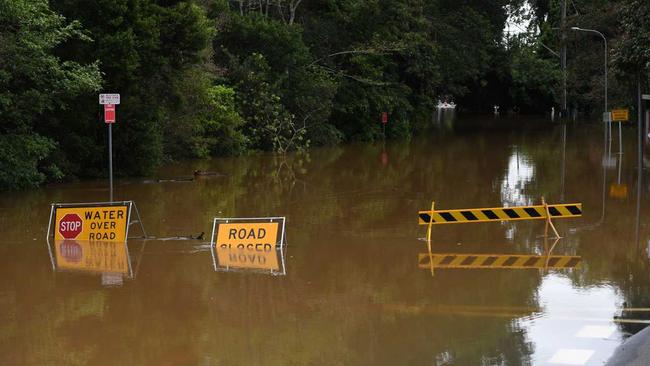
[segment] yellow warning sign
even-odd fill
[[[275,271],[280,270],[279,259],[278,261],[279,250],[273,245],[267,243],[262,245],[246,246],[242,248],[234,247],[224,244],[215,247],[216,261],[215,265],[219,267],[232,268],[259,269]]]
[[[57,240],[54,247],[55,251],[56,266],[58,270],[68,270],[98,273],[118,273],[125,274],[129,273],[129,259],[127,246],[125,242],[97,241],[65,240]]]
[[[55,218],[54,237],[55,241],[65,240],[119,242],[125,242],[127,238],[127,232],[130,209],[129,205],[108,205],[104,206],[95,206],[59,207],[55,206]]]
[[[453,268],[468,269],[472,268],[485,269],[551,269],[574,268],[578,267],[581,261],[581,257],[577,256],[570,256],[550,255],[546,256],[532,255],[483,254],[427,253],[420,253],[418,257],[418,264],[419,268],[427,269],[434,268]]]
[[[219,223],[217,227],[216,238],[216,246],[229,248],[254,250],[268,245],[274,248],[278,244],[279,222],[263,222],[245,223],[239,222],[237,223]]]
[[[461,223],[478,222],[505,221],[543,219],[569,218],[574,217],[578,217],[582,215],[582,203],[575,203],[573,204],[557,204],[526,206],[509,207],[491,208],[478,208],[446,210],[424,211],[419,211],[419,225]]]
[[[629,121],[629,110],[627,109],[615,109],[611,111],[612,121],[619,122],[624,122]]]
[[[214,218],[211,240],[213,251],[215,270],[235,268],[280,271],[284,266],[281,262],[282,245],[286,242],[284,241],[285,217],[269,217],[267,218]]]

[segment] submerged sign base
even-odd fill
[[[249,271],[282,275],[286,275],[285,260],[285,217],[269,217],[265,218],[214,218],[211,239],[211,244],[214,267],[215,271]]]

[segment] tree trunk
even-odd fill
[[[294,23],[296,11],[298,7],[302,0],[292,0],[289,5],[290,7],[290,13],[289,24],[291,25]]]

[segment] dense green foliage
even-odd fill
[[[72,38],[85,42],[89,39],[82,33],[78,22],[69,22],[50,10],[45,0],[2,0],[0,6],[0,187],[24,188],[42,183],[48,174],[55,179],[62,173],[53,161],[59,147],[50,132],[54,129],[65,130],[60,120],[50,112],[71,109],[74,97],[92,93],[99,89],[101,81],[97,64],[92,62],[85,65],[69,60],[58,58],[52,52],[55,47]]]
[[[106,132],[97,103],[98,92],[119,92],[122,96],[114,129],[115,168],[119,175],[148,174],[165,161],[267,150],[283,152],[351,140],[374,140],[383,137],[380,115],[388,111],[390,118],[385,134],[390,138],[406,137],[426,125],[438,100],[454,100],[465,110],[487,112],[499,104],[502,111],[542,112],[557,104],[561,74],[557,57],[547,49],[559,49],[559,1],[505,0],[490,1],[474,0],[229,0],[100,0],[89,2],[78,0],[0,0],[0,163],[0,189],[28,187],[63,177],[102,176],[106,170]],[[566,25],[599,28],[610,38],[621,84],[610,80],[614,103],[624,104],[630,77],[641,66],[648,68],[647,3],[635,0],[595,1],[572,7]],[[571,105],[589,113],[599,112],[602,98],[602,54],[597,37],[569,32],[569,98]],[[509,18],[529,20],[529,32],[505,33]]]

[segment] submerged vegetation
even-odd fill
[[[202,0],[190,1],[116,0],[0,0],[0,189],[18,189],[36,186],[46,181],[101,175],[105,172],[106,131],[97,102],[98,92],[121,93],[114,130],[114,144],[117,173],[125,175],[148,174],[165,161],[267,150],[282,152],[352,140],[373,140],[382,137],[381,112],[389,112],[388,137],[406,137],[421,127],[439,99],[452,98],[465,110],[490,111],[493,105],[529,112],[547,111],[558,102],[561,73],[555,51],[559,46],[559,1],[540,0],[455,1],[447,0]],[[650,18],[650,4],[641,0],[593,1],[572,6],[566,25],[599,28],[611,40],[611,55],[619,82],[612,81],[613,102],[624,105],[631,79],[650,71],[650,31],[644,19]],[[567,32],[570,52],[568,85],[570,106],[586,113],[598,113],[603,81],[600,39]]]

